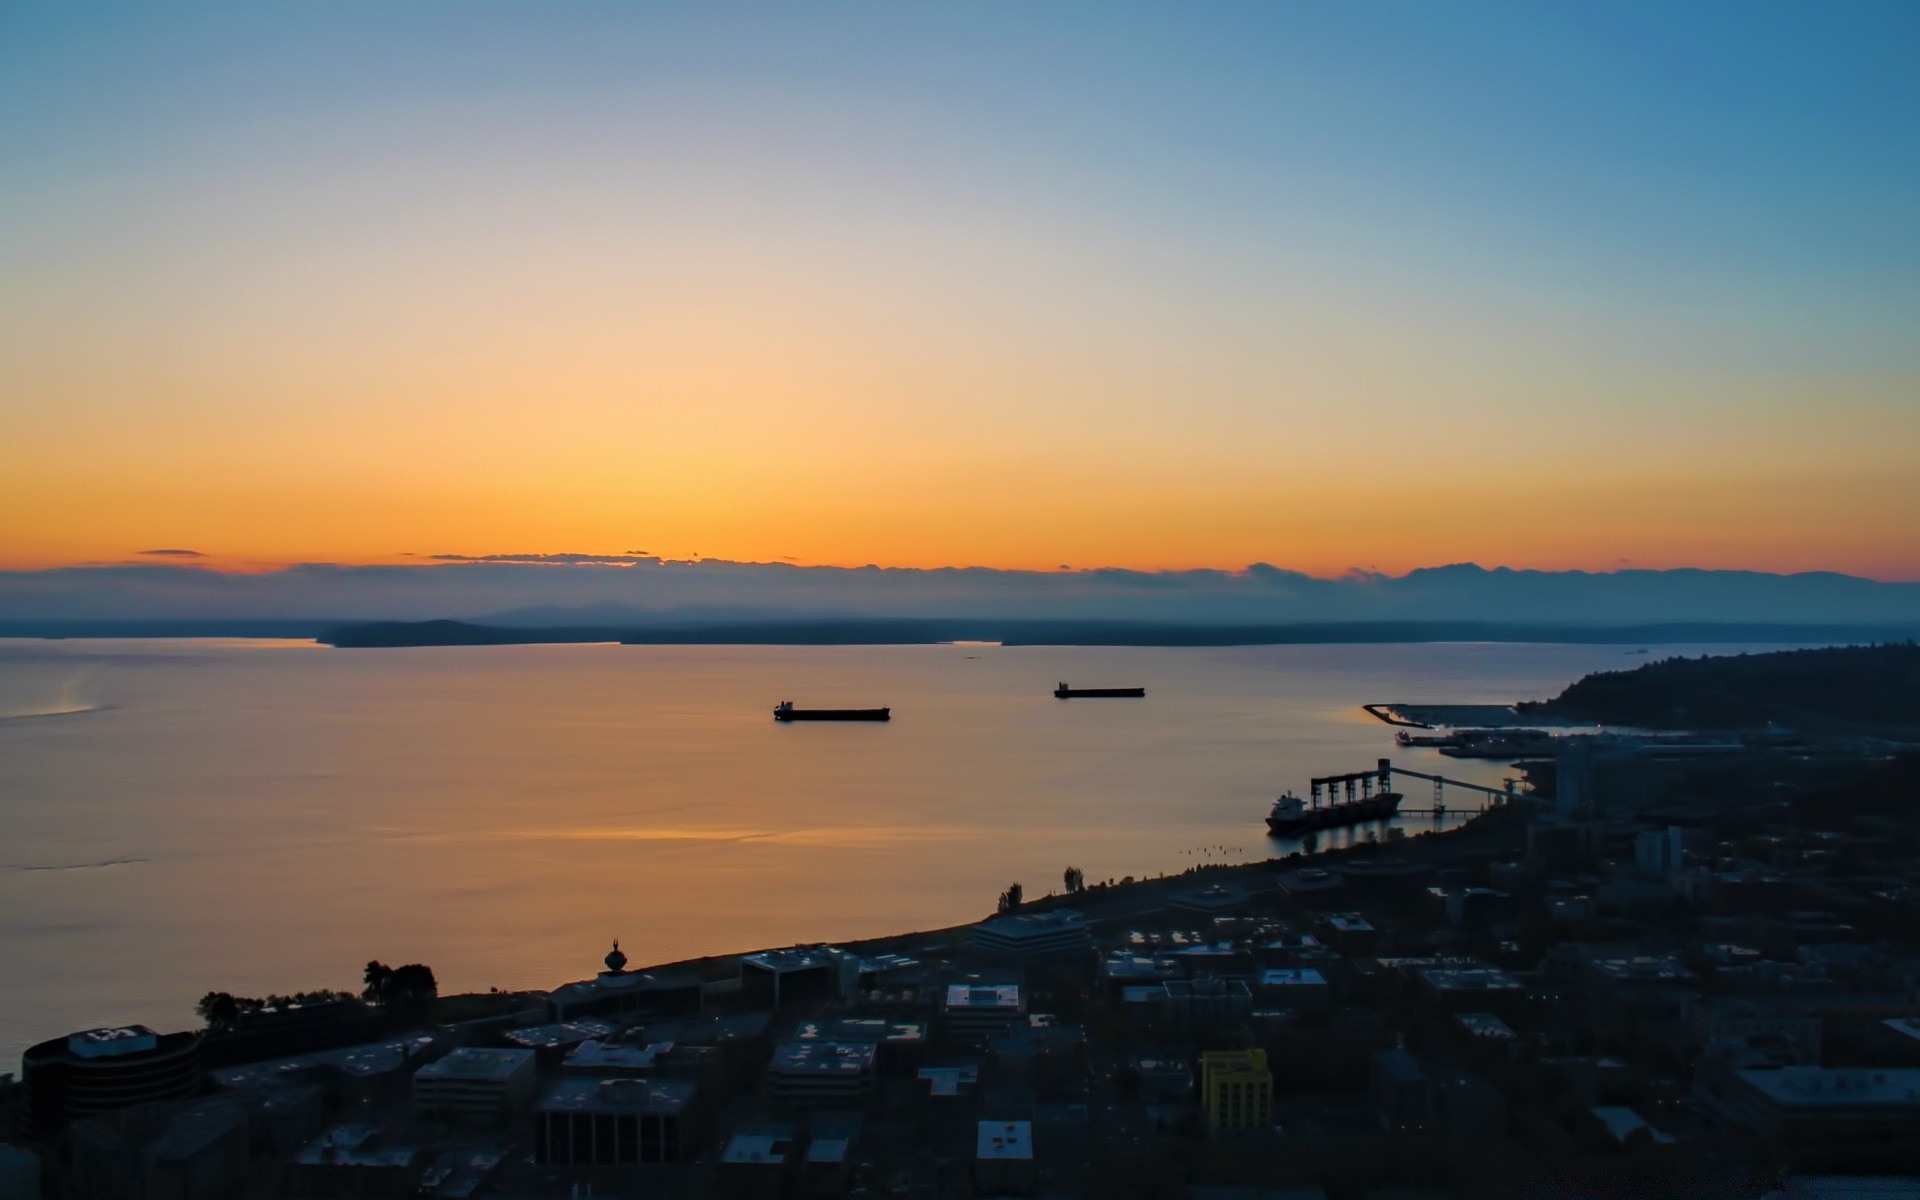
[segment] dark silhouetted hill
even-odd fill
[[[1771,723],[1797,728],[1848,726],[1863,728],[1920,727],[1920,645],[1901,643],[1661,660],[1626,671],[1596,673],[1579,680],[1550,701],[1521,704],[1520,710],[1596,723],[1671,729],[1718,729],[1759,727]]]

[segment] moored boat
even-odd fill
[[[1383,791],[1346,801],[1330,798],[1326,804],[1310,804],[1289,792],[1276,800],[1267,818],[1267,825],[1271,833],[1278,836],[1289,836],[1314,830],[1386,819],[1395,815],[1403,797],[1398,792]]]

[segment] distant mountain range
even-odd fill
[[[1876,637],[1905,637],[1920,632],[1920,583],[1884,582],[1831,573],[1777,574],[1693,569],[1553,572],[1459,565],[1420,569],[1399,576],[1356,572],[1329,580],[1258,563],[1240,570],[1143,571],[1115,569],[1045,572],[968,568],[815,567],[716,560],[678,562],[639,557],[507,556],[507,560],[369,566],[302,564],[264,572],[223,572],[187,563],[127,564],[0,572],[0,635],[50,636],[113,633],[314,634],[350,623],[460,621],[501,630],[593,632],[683,640],[720,631],[861,625],[873,636],[875,622],[934,622],[941,628],[1100,627],[1104,638],[1182,628],[1189,640],[1218,641],[1232,630],[1295,631],[1284,640],[1354,640],[1358,626],[1396,626],[1405,641],[1418,625],[1435,634],[1481,627],[1543,631],[1588,630],[1661,641],[1641,627],[1757,630],[1870,631]]]

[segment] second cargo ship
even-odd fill
[[[781,701],[773,710],[774,720],[782,722],[807,721],[890,721],[890,707],[861,709],[797,709],[791,701]]]
[[[1053,693],[1056,698],[1143,698],[1147,692],[1144,687],[1098,688],[1073,688],[1064,682],[1060,682]]]

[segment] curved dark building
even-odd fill
[[[191,1098],[200,1091],[202,1080],[199,1033],[156,1034],[142,1025],[84,1031],[35,1045],[22,1055],[23,1080],[28,1090],[34,1136],[44,1139],[74,1121],[143,1103]]]

